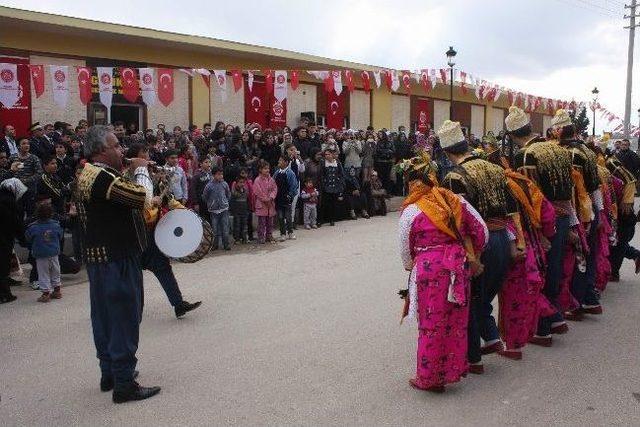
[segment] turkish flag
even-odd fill
[[[244,90],[245,108],[244,107],[245,115],[245,123],[258,123],[263,130],[267,127],[267,121],[269,105],[269,100],[265,88],[264,82],[258,81],[254,81],[251,87],[252,87],[251,91]]]
[[[121,81],[122,93],[125,99],[132,103],[138,102],[137,101],[140,93],[138,79],[134,68],[124,67],[120,67],[120,77]]]
[[[386,70],[382,72],[386,73],[385,74],[385,81],[387,86],[390,91],[392,90],[393,82],[393,80],[392,75],[390,70]]]
[[[514,95],[512,91],[510,90],[508,90],[507,93],[508,101],[510,106],[514,104]]]
[[[353,72],[350,70],[345,70],[345,77],[347,86],[349,93],[352,93],[355,89],[353,77]]]
[[[465,94],[467,93],[467,89],[465,85],[466,83],[466,81],[467,73],[463,71],[460,72],[461,82],[461,89],[464,95]]]
[[[440,72],[440,76],[442,80],[442,83],[446,85],[447,83],[447,69],[440,69],[439,72]]]
[[[370,81],[370,76],[368,71],[362,71],[361,74],[362,81],[363,83],[363,87],[366,92],[368,92],[371,90]]]
[[[417,130],[424,134],[428,131],[429,127],[429,107],[428,109],[429,104],[428,100],[423,98],[419,98],[416,103],[416,112],[417,116],[416,118],[417,126]]]
[[[44,65],[29,65],[30,72],[33,85],[36,96],[37,99],[44,93]]]
[[[157,68],[158,81],[158,85],[157,90],[158,98],[162,104],[166,107],[173,101],[174,97],[174,90],[173,69],[167,68]]]
[[[234,91],[237,92],[242,88],[242,82],[243,78],[241,70],[231,70],[232,78],[234,86]]]
[[[326,92],[332,92],[334,88],[334,83],[333,76],[331,72],[327,72],[328,75],[327,76],[324,80],[324,87]]]
[[[326,128],[331,129],[331,128],[341,130],[344,125],[344,92],[341,93],[341,95],[336,95],[335,91],[328,91],[327,98]]]
[[[408,94],[411,95],[411,76],[410,72],[405,70],[406,71],[402,71],[402,83]]]
[[[92,95],[92,83],[91,76],[92,72],[90,67],[77,67],[77,78],[78,82],[79,92],[80,99],[83,105],[87,105],[91,101]]]
[[[263,72],[265,76],[265,88],[267,93],[269,94],[273,93],[273,74],[272,70],[263,70]]]
[[[429,70],[427,69],[423,69],[422,71],[421,69],[420,81],[426,93],[427,93],[432,89],[432,85],[431,81],[429,77]]]
[[[298,88],[299,84],[299,75],[297,70],[293,70],[291,71],[290,82],[291,87],[294,91]]]

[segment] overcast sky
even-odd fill
[[[394,1],[378,0],[251,0],[229,1],[207,0],[109,0],[62,1],[58,0],[0,0],[1,5],[78,17],[224,39],[286,49],[328,57],[399,69],[440,68],[446,64],[445,52],[450,44],[458,51],[457,62],[459,68],[488,80],[523,92],[545,97],[589,101],[594,86],[599,87],[601,103],[622,118],[624,111],[628,31],[623,29],[623,0],[398,0]],[[637,110],[640,106],[640,37],[636,37],[636,63],[631,123],[638,124]]]

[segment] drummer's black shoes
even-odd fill
[[[194,303],[190,303],[186,301],[183,301],[175,307],[175,314],[177,318],[181,318],[183,316],[188,312],[194,310],[199,307],[202,303],[201,301],[196,302]]]
[[[113,377],[102,377],[100,383],[100,388],[102,392],[107,392],[113,390],[114,386],[114,381]],[[138,376],[140,371],[134,370],[132,377],[135,380]]]
[[[130,401],[135,401],[147,399],[159,393],[161,388],[157,386],[151,387],[146,387],[140,386],[137,382],[133,382],[113,391],[112,399],[114,403],[124,403]]]

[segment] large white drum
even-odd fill
[[[195,262],[203,258],[210,250],[213,243],[213,232],[210,224],[202,219],[194,212],[188,209],[174,209],[165,214],[159,221],[155,229],[155,241],[160,251],[167,256],[182,262],[189,263]]]

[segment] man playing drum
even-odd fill
[[[153,230],[157,222],[158,217],[157,213],[162,203],[163,196],[154,196],[154,186],[153,181],[150,177],[146,167],[140,167],[133,170],[133,179],[135,183],[144,187],[146,192],[147,204],[152,207],[145,214],[145,220],[147,224],[147,236],[148,246],[142,254],[142,266],[154,274],[165,292],[170,303],[173,307],[177,318],[184,316],[188,312],[201,306],[201,301],[190,303],[184,300],[171,266],[169,259],[158,249]],[[138,158],[149,159],[148,148],[142,144],[134,143],[127,152],[127,158]],[[185,208],[179,203],[172,199],[169,208]]]

